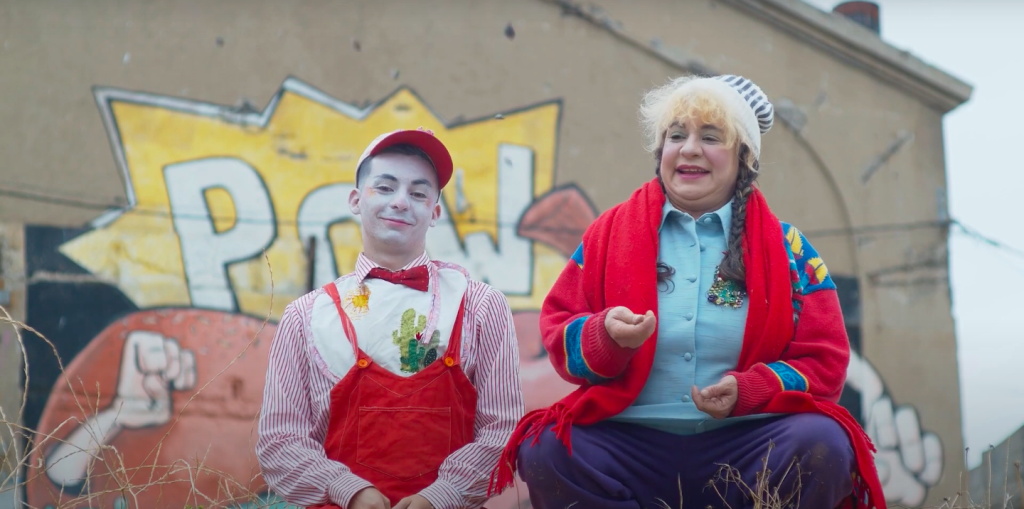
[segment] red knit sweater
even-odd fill
[[[653,362],[657,331],[637,350],[622,348],[613,342],[604,328],[604,317],[611,308],[622,305],[641,315],[649,310],[657,314],[656,268],[659,230],[665,197],[656,178],[635,192],[629,200],[605,212],[585,232],[583,242],[547,296],[539,318],[544,344],[559,375],[581,387],[550,407],[526,414],[516,429],[495,472],[491,488],[502,489],[512,484],[519,445],[552,424],[556,436],[571,450],[570,434],[572,426],[594,424],[619,413],[630,405],[644,387]],[[755,189],[748,200],[743,244],[748,306],[744,340],[737,368],[731,374],[737,378],[740,396],[732,416],[760,413],[822,413],[835,419],[847,432],[856,455],[858,471],[855,494],[846,506],[862,508],[886,508],[872,454],[874,448],[858,422],[838,403],[850,353],[837,295],[820,261],[796,230],[779,222],[765,203],[763,195]],[[809,286],[820,291],[807,292]]]

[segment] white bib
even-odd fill
[[[361,286],[355,277],[346,277],[335,282],[344,308],[353,323],[359,346],[372,360],[390,372],[403,376],[414,375],[425,356],[443,357],[454,326],[460,303],[468,287],[468,280],[460,271],[448,268],[438,268],[427,292],[422,292],[400,284],[394,284],[378,279],[366,278]],[[355,364],[356,359],[350,341],[346,336],[334,300],[325,293],[318,296],[312,305],[311,330],[313,344],[331,375],[339,379],[345,376]],[[436,328],[429,338],[422,338],[416,346],[409,347],[410,340],[416,340],[416,332],[423,332],[430,314],[435,284],[439,290]]]

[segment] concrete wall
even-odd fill
[[[1022,497],[1024,493],[1024,478],[1022,478],[1021,461],[1024,456],[1024,426],[1012,434],[1004,441],[983,452],[981,464],[970,471],[969,480],[970,498],[979,505],[995,507],[1003,507],[1002,502],[1007,495],[1012,500],[1005,507],[1009,509],[1019,509],[1024,508]]]
[[[178,422],[144,412],[121,426],[108,445],[144,454],[125,457],[131,468],[199,456],[236,477],[249,479],[253,430],[268,340],[284,305],[305,291],[349,270],[360,247],[356,227],[336,204],[352,184],[355,158],[381,130],[427,126],[450,144],[462,181],[445,192],[445,220],[430,233],[430,255],[461,263],[508,294],[516,316],[530,408],[548,404],[569,389],[550,370],[535,329],[538,307],[589,221],[653,175],[653,162],[643,151],[635,111],[644,90],[688,71],[666,55],[697,62],[707,70],[742,74],[757,81],[778,106],[780,119],[764,140],[762,186],[777,215],[804,230],[838,280],[855,353],[844,400],[879,445],[887,498],[910,505],[933,504],[956,491],[962,445],[955,346],[946,272],[946,231],[932,227],[873,230],[867,226],[934,222],[945,218],[941,114],[906,92],[730,5],[718,2],[597,2],[605,27],[556,2],[528,1],[131,3],[104,0],[85,3],[3,2],[4,36],[0,137],[2,186],[28,192],[0,200],[0,217],[26,223],[27,321],[54,341],[77,385],[60,384],[53,354],[38,341],[27,345],[30,367],[28,425],[46,432],[80,411],[76,402],[93,393],[92,420],[119,401],[150,398],[140,381],[155,376],[170,384],[183,373],[138,367],[132,330],[155,330],[196,356],[196,386],[160,395],[179,409],[209,382]],[[26,489],[30,503],[44,506],[63,485],[66,499],[80,489],[67,473],[39,477]],[[646,48],[623,37],[621,27],[653,42]],[[165,487],[162,497],[184,497],[182,483]],[[100,474],[89,487],[94,491],[117,482]],[[102,215],[108,204],[131,205],[125,213]],[[51,444],[33,460],[59,457]],[[163,439],[160,459],[144,457]],[[68,437],[79,429],[66,426],[57,436]],[[514,505],[514,493],[503,498],[501,507]],[[204,489],[218,491],[212,475]],[[180,481],[186,473],[164,470]]]

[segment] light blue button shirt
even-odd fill
[[[747,311],[746,300],[739,309],[710,303],[707,298],[717,267],[724,258],[731,221],[731,202],[716,211],[704,214],[697,220],[666,202],[659,234],[659,259],[676,270],[670,282],[659,286],[657,347],[651,373],[645,386],[633,405],[611,420],[637,423],[679,434],[697,433],[743,420],[760,418],[764,415],[717,420],[698,410],[690,397],[691,386],[702,388],[717,383],[728,372],[736,368],[742,347]]]

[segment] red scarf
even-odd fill
[[[584,293],[594,312],[616,306],[624,306],[636,312],[658,309],[657,277],[656,272],[659,234],[665,197],[658,179],[653,179],[632,194],[629,200],[603,213],[584,233]],[[749,311],[737,371],[744,371],[757,364],[777,361],[794,336],[793,282],[781,224],[768,207],[761,192],[756,188],[748,198],[743,244]],[[491,490],[499,491],[512,485],[519,446],[532,436],[535,443],[543,429],[552,424],[555,435],[571,451],[570,432],[573,425],[595,424],[618,414],[632,404],[645,385],[654,360],[656,341],[650,339],[640,347],[621,376],[600,385],[583,385],[550,407],[529,412],[518,424],[492,476]],[[786,391],[778,394],[760,411],[766,413],[820,413],[835,419],[849,436],[856,456],[858,471],[867,484],[867,492],[859,497],[856,507],[886,507],[873,459],[874,447],[860,425],[846,409],[831,401],[802,392]],[[552,322],[549,314],[541,314],[540,325],[542,331],[565,324]]]

